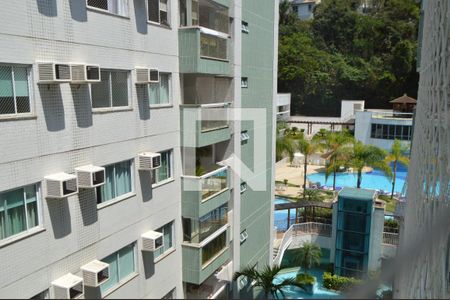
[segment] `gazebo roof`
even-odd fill
[[[416,104],[417,102],[417,100],[408,96],[407,96],[406,92],[404,95],[395,99],[390,101],[390,103],[410,104]]]

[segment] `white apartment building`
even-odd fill
[[[256,1],[226,0],[28,0],[8,2],[0,11],[0,258],[0,298],[174,298],[203,297],[214,298],[232,292],[231,275],[247,263],[263,265],[270,262],[272,222],[269,213],[273,211],[272,167],[267,168],[268,189],[262,196],[251,190],[241,194],[241,180],[226,167],[210,170],[210,164],[226,160],[232,154],[247,151],[241,143],[240,121],[232,125],[229,119],[202,127],[197,133],[201,143],[192,148],[210,147],[213,152],[198,151],[195,157],[209,174],[190,174],[183,164],[186,147],[183,143],[182,114],[193,106],[201,110],[207,101],[215,107],[241,106],[241,99],[259,100],[268,112],[267,127],[273,129],[275,117],[273,103],[276,93],[277,4],[266,0],[255,5]],[[270,70],[259,77],[245,70],[253,65],[246,59],[255,54],[250,51],[241,57],[241,47],[255,43],[256,39],[268,46],[263,49]],[[247,223],[246,208],[240,209],[242,198],[247,197],[250,204],[259,195],[261,214],[253,223]],[[183,186],[188,178],[200,183],[196,198],[188,198]],[[197,209],[191,215],[187,213],[186,203],[196,200]],[[249,232],[247,244],[237,243],[243,229]],[[241,92],[241,78],[245,74],[249,89]],[[249,244],[264,249],[254,255]],[[271,85],[264,90],[259,89],[263,79]],[[191,220],[193,230],[184,227],[186,220]],[[253,145],[252,128],[246,128],[251,137],[248,144]],[[261,233],[267,231],[267,235],[253,234],[256,227]],[[268,148],[273,149],[273,140],[268,138]]]

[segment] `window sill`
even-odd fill
[[[112,16],[130,20],[130,18],[129,16],[125,16],[117,14],[101,9],[95,7],[87,6],[86,7],[88,11],[91,11],[101,13],[103,14]]]
[[[147,21],[148,24],[154,26],[170,30],[172,30],[172,27],[170,25],[166,25],[159,23],[151,21]]]
[[[159,262],[170,255],[176,251],[176,249],[174,248],[170,248],[172,249],[169,249],[165,252],[156,258],[154,259],[154,263],[158,263]]]
[[[6,246],[14,243],[32,236],[40,233],[46,231],[46,229],[42,227],[35,227],[37,228],[33,228],[25,232],[20,233],[16,235],[5,239],[1,241],[0,242],[0,249]]]
[[[167,108],[172,108],[173,106],[173,104],[171,103],[167,103],[169,104],[160,104],[150,105],[149,107],[152,109]]]
[[[211,57],[207,56],[201,55],[200,56],[201,59],[205,59],[219,61],[229,63],[229,60],[227,59],[219,58]]]
[[[0,115],[0,122],[5,121],[12,121],[37,119],[37,115],[33,114],[16,114],[12,115]]]
[[[127,277],[121,281],[120,281],[113,287],[109,290],[100,296],[102,296],[102,298],[105,298],[123,286],[138,276],[140,275],[136,272],[132,274],[131,274]]]
[[[152,184],[152,190],[153,188],[157,188],[159,187],[175,181],[173,177],[170,178],[154,184]]]
[[[92,111],[93,114],[100,114],[111,113],[128,111],[132,111],[134,109],[131,107],[121,107],[113,108],[110,107],[106,108],[93,108]]]
[[[99,210],[125,200],[130,198],[136,196],[136,193],[134,192],[130,193],[128,193],[112,200],[109,200],[105,202],[98,204],[97,205],[97,210]]]

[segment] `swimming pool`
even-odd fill
[[[287,221],[288,211],[287,209],[285,210],[274,211],[274,225],[276,226],[278,231],[283,231],[287,230]],[[288,199],[277,196],[275,196],[275,199],[274,204],[291,203]],[[291,224],[295,222],[295,209],[290,209],[290,214]]]
[[[313,295],[307,293],[297,287],[290,287],[282,288],[286,299],[344,299],[341,295],[335,292],[326,289],[322,286],[323,278],[322,280],[323,270],[313,268],[308,273],[315,277],[317,281],[313,289]],[[288,269],[283,269],[273,282],[277,283],[284,279],[289,278],[295,278],[300,268],[292,268]],[[280,298],[282,295],[279,295]]]
[[[382,171],[378,170],[374,170],[371,172],[363,173],[361,187],[366,188],[386,191],[389,192],[392,190],[392,184],[390,179],[386,177]],[[357,181],[357,173],[336,173],[336,187],[356,187]],[[403,166],[400,166],[397,171],[396,184],[394,190],[396,193],[401,193],[406,180],[407,172],[407,168]],[[333,184],[333,175],[331,174],[325,182],[325,173],[316,173],[314,174],[307,175],[307,178],[314,183],[319,181],[321,185],[332,186]]]

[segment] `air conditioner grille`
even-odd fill
[[[71,79],[71,75],[70,66],[65,64],[56,64],[54,65],[55,71],[55,79],[60,80],[69,80]]]

